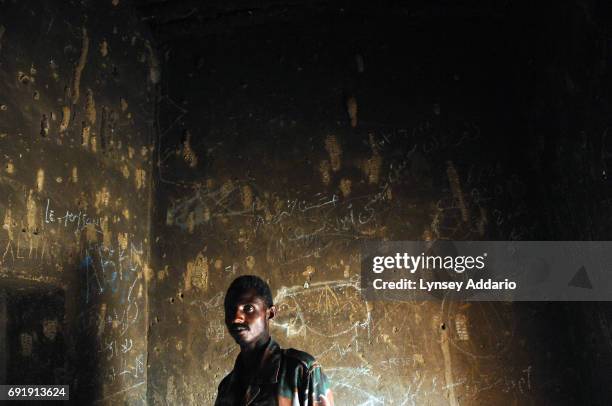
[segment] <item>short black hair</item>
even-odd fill
[[[261,297],[268,308],[270,308],[273,304],[272,294],[269,285],[264,280],[257,276],[253,275],[243,275],[236,278],[230,285],[226,293],[224,301],[224,307],[227,309],[230,304],[235,301],[238,296],[245,291],[251,289],[255,290],[256,294]]]

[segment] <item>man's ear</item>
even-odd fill
[[[276,314],[277,310],[275,305],[273,305],[269,308],[268,309],[268,315],[269,313],[268,320],[269,320],[274,318]]]

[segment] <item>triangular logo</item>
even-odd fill
[[[567,285],[570,286],[587,289],[593,289],[591,282],[589,278],[586,270],[584,266],[579,268],[579,269]]]

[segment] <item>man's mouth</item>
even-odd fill
[[[246,326],[236,325],[231,327],[230,331],[235,334],[240,334],[240,333],[248,331],[248,327]]]

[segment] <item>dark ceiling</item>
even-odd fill
[[[364,18],[401,18],[407,25],[424,24],[434,20],[477,18],[490,20],[503,17],[512,1],[508,0],[384,0],[380,1],[344,0],[337,1],[329,0],[217,0],[206,1],[186,0],[134,0],[142,20],[148,23],[159,41],[163,42],[192,37],[198,37],[233,29],[237,27],[259,25],[274,22],[311,21],[316,22],[319,18],[337,16],[348,16]]]

